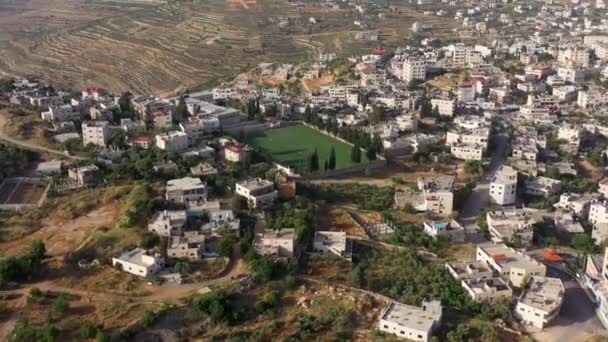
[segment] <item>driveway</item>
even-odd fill
[[[559,315],[550,325],[541,332],[533,333],[533,337],[539,341],[565,341],[574,342],[585,341],[593,336],[600,335],[608,337],[608,332],[597,317],[595,312],[596,306],[591,300],[585,291],[576,280],[563,271],[551,266],[547,266],[547,277],[554,277],[562,279],[566,290],[563,304]]]

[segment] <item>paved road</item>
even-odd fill
[[[67,155],[62,151],[52,149],[42,146],[13,138],[7,135],[4,128],[8,120],[4,115],[0,115],[0,140],[4,141],[11,144],[16,145],[24,149],[30,150],[38,152],[44,152],[55,155],[76,160],[85,160],[85,158],[77,156]]]
[[[476,217],[483,208],[488,208],[491,204],[489,195],[490,181],[491,178],[498,169],[504,164],[506,157],[506,152],[508,145],[508,137],[503,134],[497,134],[495,141],[496,145],[492,153],[490,164],[481,181],[475,188],[463,207],[460,216],[462,221],[470,236],[480,235],[474,233],[480,230],[474,222]],[[473,242],[483,242],[483,237],[477,236]]]
[[[563,304],[559,315],[550,325],[541,332],[533,333],[534,338],[539,341],[566,341],[573,342],[584,341],[593,336],[599,335],[608,336],[608,332],[604,327],[597,317],[595,312],[596,306],[582,288],[578,282],[565,272],[549,265],[547,268],[547,276],[560,278],[563,282],[566,290]]]

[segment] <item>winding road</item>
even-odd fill
[[[5,126],[8,122],[9,119],[5,115],[0,115],[0,140],[10,144],[15,145],[24,149],[38,152],[42,152],[51,154],[59,156],[63,158],[67,158],[75,160],[86,160],[86,158],[71,155],[67,155],[62,151],[57,150],[35,144],[25,141],[13,138],[8,135],[5,131]]]

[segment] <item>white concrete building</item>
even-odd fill
[[[457,280],[474,279],[478,280],[485,279],[489,279],[494,277],[494,270],[485,263],[481,261],[452,261],[450,262],[446,262],[446,270],[450,273],[453,278]]]
[[[263,233],[257,234],[256,238],[254,242],[254,247],[259,254],[266,256],[281,258],[290,258],[296,255],[296,248],[297,244],[295,234],[295,229],[289,228],[291,229],[283,229],[276,231],[267,229]]]
[[[50,106],[48,107],[48,111],[41,112],[41,116],[43,120],[50,121],[64,122],[71,121],[80,121],[82,117],[79,109],[68,104],[60,104],[62,105]]]
[[[166,200],[175,203],[188,204],[206,201],[208,193],[206,184],[200,180],[200,178],[185,177],[184,178],[169,180],[166,186]]]
[[[440,99],[436,98],[438,99],[431,99],[431,105],[433,109],[437,107],[438,111],[440,115],[445,116],[453,117],[455,113],[456,107],[456,103],[455,99]]]
[[[426,342],[430,341],[434,330],[439,327],[442,316],[442,307],[440,301],[433,301],[429,302],[423,301],[421,308],[416,307],[393,302],[388,305],[381,314],[378,327],[380,331],[396,335],[401,338],[405,338],[412,341]]]
[[[426,61],[421,57],[408,56],[403,62],[400,79],[407,83],[413,80],[425,80],[426,76]]]
[[[531,246],[533,241],[534,225],[535,221],[527,214],[525,210],[521,209],[510,208],[487,212],[486,217],[488,228],[492,238],[492,241],[496,243],[511,242],[517,240],[524,246]]]
[[[164,266],[164,259],[160,254],[148,251],[138,248],[125,252],[117,256],[112,258],[112,265],[115,267],[119,267],[121,270],[138,276],[145,277],[152,275],[160,271]]]
[[[509,281],[512,286],[518,287],[522,287],[526,285],[525,281],[531,276],[545,276],[546,272],[546,266],[527,255],[520,253],[509,247],[503,244],[497,244],[485,243],[477,246],[476,259],[485,263],[495,271],[502,278]]]
[[[148,225],[148,231],[149,231],[162,237],[168,237],[174,235],[180,235],[184,229],[187,221],[186,212],[182,210],[165,210],[161,211],[157,211],[151,220]]]
[[[193,231],[183,235],[170,237],[167,246],[167,256],[171,258],[187,259],[194,261],[201,260],[205,255],[205,245],[206,237],[200,232]]]
[[[347,237],[346,232],[328,231],[316,231],[313,244],[313,251],[320,254],[331,253],[341,257],[345,257],[350,258],[352,251],[350,246],[350,242]]]
[[[416,209],[435,213],[439,215],[446,216],[451,214],[453,210],[453,204],[454,196],[452,190],[455,177],[446,175],[432,178],[422,178],[418,179],[418,187],[422,192],[424,200],[422,206]]]
[[[264,208],[272,205],[278,196],[278,191],[274,190],[274,185],[271,181],[259,178],[255,178],[249,180],[241,181],[236,184],[236,194],[247,199],[248,202],[252,208]]]
[[[525,193],[529,195],[547,197],[556,194],[560,192],[562,187],[562,182],[559,180],[546,177],[538,176],[529,179],[525,181]]]
[[[82,123],[82,129],[83,145],[86,146],[90,144],[106,148],[110,135],[109,123],[106,121],[90,121]]]
[[[578,106],[585,109],[589,108],[593,108],[608,105],[608,91],[601,89],[597,88],[593,88],[586,91],[582,90],[578,91],[577,104]]]
[[[608,178],[604,178],[598,182],[598,192],[604,196],[606,198],[608,198]]]
[[[590,205],[589,210],[589,214],[588,218],[589,222],[593,224],[608,223],[608,201],[604,200],[605,201],[595,200]]]
[[[492,179],[490,186],[490,196],[493,202],[502,205],[509,205],[515,203],[516,199],[516,195],[518,175],[516,170],[511,167],[502,165],[498,170]]]
[[[476,90],[474,84],[470,82],[467,82],[460,85],[457,91],[458,101],[462,103],[467,103],[476,101],[475,100],[476,94]]]
[[[533,326],[537,328],[542,329],[548,325],[559,313],[564,298],[565,290],[563,283],[559,278],[547,278],[543,276],[532,276],[518,301],[513,315],[525,324]]]
[[[155,141],[156,145],[159,149],[168,151],[169,152],[179,152],[183,151],[187,149],[189,145],[188,135],[186,133],[179,131],[172,131],[172,132],[157,134],[155,137]]]
[[[589,211],[590,203],[594,200],[594,196],[587,194],[564,193],[560,195],[560,201],[554,205],[554,207],[566,210],[570,210],[580,217],[587,217]]]
[[[159,109],[151,114],[151,116],[153,124],[156,129],[162,129],[170,127],[172,124],[172,116],[171,112],[168,112],[162,109]]]
[[[450,148],[451,155],[456,158],[469,161],[470,160],[475,160],[479,161],[483,159],[484,149],[481,145],[467,144],[456,143],[451,145]]]
[[[246,157],[247,157],[247,153],[244,147],[239,145],[233,144],[232,143],[224,146],[224,152],[225,160],[231,162],[236,162],[234,163],[245,161]]]
[[[512,290],[506,282],[500,278],[490,278],[488,279],[466,279],[462,280],[461,285],[472,299],[472,300],[477,301],[493,302],[498,299],[503,298],[510,298],[513,294]]]
[[[395,119],[396,124],[400,131],[407,131],[416,132],[418,128],[418,121],[415,115],[411,114],[402,114],[404,115],[397,116]]]
[[[569,144],[579,145],[584,132],[582,126],[567,124],[561,124],[558,131],[557,139],[561,140],[565,140]]]
[[[441,237],[446,239],[451,242],[456,243],[464,243],[466,235],[464,227],[460,223],[455,220],[449,221],[428,221],[423,223],[424,233],[435,238]]]

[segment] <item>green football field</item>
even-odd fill
[[[306,157],[317,148],[319,159],[320,169],[322,169],[325,162],[329,157],[332,145],[336,152],[336,169],[345,168],[352,165],[351,158],[351,146],[335,139],[330,136],[303,125],[299,125],[275,129],[268,130],[251,134],[247,137],[247,143],[255,147],[264,153],[270,154],[275,162],[297,168],[302,173],[306,168]],[[364,151],[362,151],[362,162],[367,162]]]

